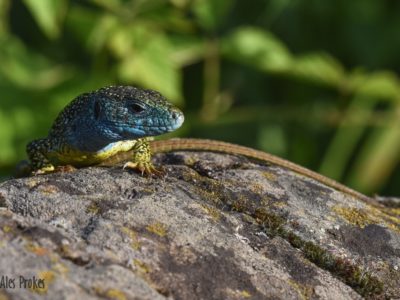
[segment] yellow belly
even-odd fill
[[[130,140],[128,141],[121,141],[113,143],[108,145],[104,148],[96,152],[85,152],[73,149],[67,147],[60,152],[52,152],[48,153],[48,159],[56,165],[66,165],[68,164],[79,167],[80,166],[88,166],[98,164],[120,152],[125,152],[131,150],[136,144],[137,140]]]

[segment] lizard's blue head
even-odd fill
[[[110,86],[88,94],[92,101],[92,117],[104,135],[116,140],[127,139],[133,139],[150,136],[158,135],[176,130],[183,124],[184,117],[182,112],[171,104],[159,93],[155,91],[140,89],[129,86]]]

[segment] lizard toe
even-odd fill
[[[165,171],[161,168],[160,170],[156,168],[150,163],[137,162],[133,162],[129,161],[130,162],[125,163],[123,167],[123,169],[131,169],[135,171],[138,171],[142,176],[146,176],[147,177],[152,176],[161,177],[165,175]]]
[[[48,165],[50,166],[46,166],[36,170],[32,172],[32,175],[36,176],[37,175],[41,175],[50,173],[55,171],[55,167],[52,165]]]

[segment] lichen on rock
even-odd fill
[[[90,167],[67,173],[57,173],[29,178],[9,180],[0,185],[0,274],[11,278],[40,276],[45,277],[46,287],[39,290],[19,288],[11,289],[0,289],[0,297],[10,298],[33,299],[72,297],[78,299],[167,299],[336,299],[395,298],[400,295],[400,240],[398,210],[368,204],[300,175],[273,165],[262,165],[241,157],[211,153],[176,152],[156,155],[156,163],[163,164],[168,174],[163,178],[145,178],[117,166],[110,168]]]

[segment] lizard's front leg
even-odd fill
[[[33,175],[49,173],[54,171],[55,167],[50,161],[47,157],[46,154],[49,148],[49,143],[47,139],[40,139],[32,141],[28,144],[26,150],[29,158],[32,171]]]
[[[132,161],[127,162],[123,167],[124,169],[127,168],[137,170],[143,175],[153,175],[160,176],[164,175],[164,171],[156,169],[151,162],[151,158],[152,154],[151,151],[150,146],[147,139],[138,139],[132,149]]]

